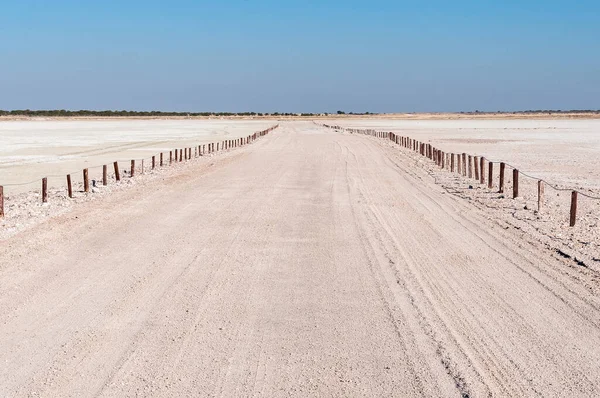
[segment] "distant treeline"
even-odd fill
[[[327,116],[332,113],[281,113],[277,112],[271,113],[247,112],[174,112],[150,111],[105,110],[101,111],[91,110],[30,110],[14,110],[8,111],[0,110],[0,116],[31,116],[54,117],[91,116],[99,117],[124,116],[158,117],[173,116],[199,116],[206,117],[215,116],[217,117],[222,116],[226,117],[235,116],[302,116],[308,117],[321,116]],[[350,112],[349,115],[368,115],[373,114],[368,112],[362,113],[356,113]],[[337,110],[336,114],[342,115],[347,113]]]
[[[116,110],[104,110],[102,111],[88,110],[16,110],[8,111],[0,110],[0,116],[48,116],[46,117],[93,116],[107,117],[114,116],[142,116],[146,117],[157,116],[243,116],[267,116],[271,115],[276,116],[316,116],[312,114],[305,113],[301,114],[291,113],[279,113],[235,112],[175,112],[153,111],[138,111]]]
[[[562,114],[560,113],[569,114],[586,114],[591,113],[596,114],[600,114],[600,110],[536,110],[514,111],[506,111],[486,112],[475,110],[477,111],[465,112],[460,112],[460,114],[494,114],[498,113],[503,114],[543,114],[541,113],[550,114]]]
[[[0,116],[30,116],[53,117],[75,117],[79,116],[104,117],[125,117],[129,116],[150,117],[165,117],[169,116],[184,117],[230,117],[234,116],[243,117],[248,117],[257,116],[259,117],[270,116],[281,117],[279,116],[308,117],[338,115],[377,115],[377,113],[363,112],[350,112],[338,111],[334,113],[283,113],[277,112],[271,113],[249,112],[179,112],[145,111],[109,110],[98,111],[94,110],[27,110],[12,110],[10,111],[0,110]],[[536,110],[514,111],[498,111],[494,112],[477,110],[475,111],[459,112],[459,114],[470,115],[514,114],[600,114],[600,110]]]

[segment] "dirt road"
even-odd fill
[[[600,277],[592,271],[561,260],[540,244],[521,240],[465,201],[446,193],[398,149],[374,138],[326,131],[310,123],[289,123],[256,144],[189,166],[183,174],[82,205],[70,212],[0,244],[0,396],[364,396],[433,397],[524,396],[600,396]]]

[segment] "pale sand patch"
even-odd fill
[[[324,123],[354,128],[388,131],[428,143],[448,153],[466,153],[483,157],[496,161],[505,161],[525,172],[565,187],[596,189],[600,188],[600,155],[600,120],[404,120],[371,119],[367,120],[331,120]]]
[[[67,173],[74,173],[74,178],[80,179],[83,168],[89,168],[92,173],[101,173],[103,164],[111,164],[119,159],[125,163],[131,160],[145,158],[147,163],[152,155],[176,149],[243,137],[276,124],[275,120],[171,120],[139,120],[135,119],[99,120],[54,120],[41,120],[0,121],[0,185],[4,185],[7,194],[13,194],[40,189],[41,178],[51,176],[48,183],[53,187],[64,186]],[[9,185],[32,182],[21,186]]]

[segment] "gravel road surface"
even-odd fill
[[[521,239],[463,199],[448,194],[398,149],[374,138],[325,130],[307,122],[288,123],[252,145],[190,165],[177,175],[74,207],[70,211],[0,243],[0,396],[220,396],[292,396],[503,397],[600,396],[600,275],[557,258],[544,245]]]

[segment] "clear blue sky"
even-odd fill
[[[286,111],[313,112],[340,110],[382,112],[550,109],[600,109],[600,0],[542,1],[525,0],[385,1],[324,0],[136,1],[55,1],[0,0],[0,109],[110,109],[200,111]]]

